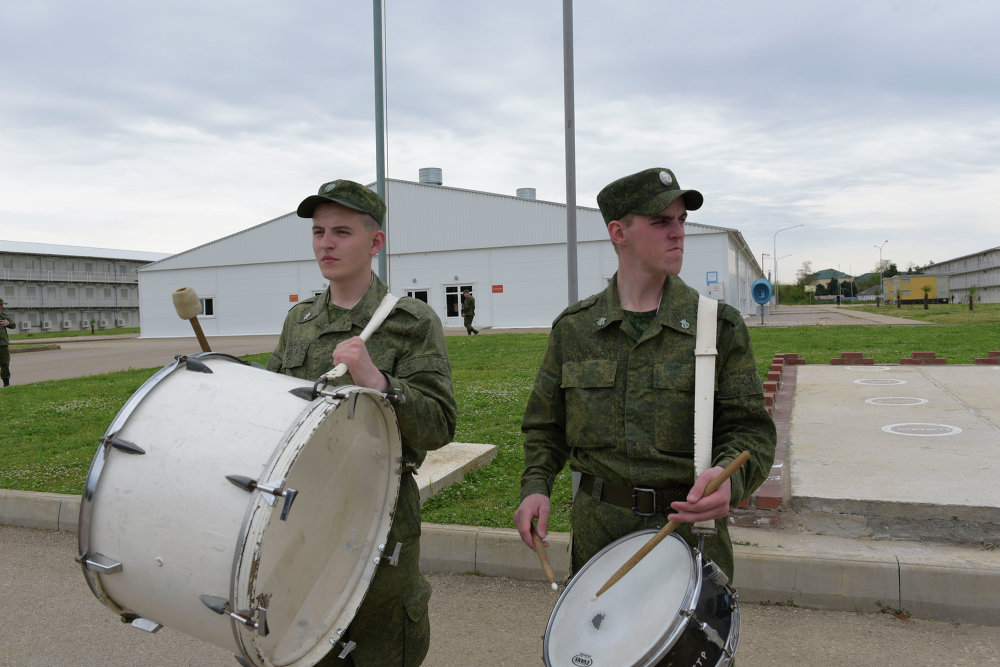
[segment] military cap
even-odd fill
[[[297,209],[297,216],[304,218],[312,218],[317,204],[329,202],[336,203],[369,215],[382,227],[384,221],[386,206],[384,200],[376,193],[361,184],[349,180],[339,179],[324,184],[318,189],[318,194],[307,197],[299,205]]]
[[[605,186],[597,196],[597,202],[606,223],[620,219],[630,213],[649,216],[658,214],[668,207],[679,197],[683,197],[687,210],[696,210],[703,205],[703,195],[695,190],[682,190],[671,170],[663,168],[650,168],[619,179]]]

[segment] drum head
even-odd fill
[[[595,598],[596,593],[621,566],[656,534],[655,529],[630,534],[610,544],[588,561],[570,581],[558,600],[547,625],[543,646],[543,657],[547,666],[590,667],[655,664],[669,649],[680,635],[687,620],[678,613],[683,609],[692,609],[698,594],[698,573],[690,548],[678,535],[670,534],[632,569],[599,597]]]
[[[271,665],[313,664],[331,650],[356,613],[374,575],[381,547],[386,542],[397,497],[401,470],[401,443],[394,414],[380,393],[358,387],[348,386],[335,388],[343,398],[338,403],[322,397],[290,429],[260,478],[264,481],[284,479],[284,486],[298,491],[286,521],[280,518],[283,501],[280,497],[272,508],[259,493],[247,511],[243,542],[237,549],[233,572],[232,600],[238,609],[266,607],[267,635],[234,621],[234,634],[246,657],[256,664]]]

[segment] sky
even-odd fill
[[[702,191],[706,203],[689,221],[739,230],[760,263],[789,283],[807,262],[813,271],[830,268],[854,275],[875,270],[881,258],[903,270],[1000,246],[1000,3],[990,0],[843,0],[839,2],[683,0],[575,0],[572,10],[576,203],[595,208],[598,191],[614,179],[650,167],[672,168],[681,186]],[[139,3],[123,0],[33,0],[0,3],[0,240],[177,253],[288,213],[325,181],[343,177],[369,184],[377,179],[372,2],[356,0],[228,0]],[[446,186],[513,195],[519,187],[535,188],[539,200],[567,202],[562,1],[385,0],[386,177],[417,182],[422,167],[440,167]]]

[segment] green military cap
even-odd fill
[[[650,168],[619,179],[604,187],[597,196],[597,202],[606,223],[620,219],[630,213],[649,216],[658,214],[668,207],[679,197],[683,197],[687,210],[696,210],[703,205],[703,195],[695,190],[682,190],[671,170],[663,168]]]
[[[318,189],[318,194],[307,197],[299,205],[297,209],[297,216],[304,218],[312,218],[317,205],[326,202],[333,202],[370,215],[381,227],[384,222],[386,207],[384,200],[376,193],[361,184],[349,180],[339,179],[324,184]]]

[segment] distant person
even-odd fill
[[[15,329],[16,325],[9,318],[4,311],[4,301],[0,298],[0,376],[4,387],[10,386],[10,363],[9,340],[7,329]]]
[[[471,335],[480,333],[473,326],[473,321],[475,313],[475,299],[472,295],[470,290],[467,289],[463,291],[462,308],[462,312],[464,319],[464,325],[467,330],[467,335]]]
[[[438,449],[452,441],[458,416],[442,322],[428,305],[414,298],[401,298],[382,325],[364,343],[359,336],[388,290],[386,284],[371,271],[371,260],[386,244],[386,234],[382,229],[386,208],[382,198],[361,184],[347,180],[338,180],[322,185],[318,194],[307,197],[298,205],[297,216],[312,219],[312,248],[321,272],[330,284],[321,296],[303,300],[291,308],[266,368],[302,379],[315,380],[342,361],[349,370],[342,383],[368,387],[384,393],[399,388],[404,399],[394,407],[402,442],[403,473],[387,545],[403,544],[397,566],[379,566],[358,611],[342,639],[358,645],[343,661],[334,650],[318,664],[323,665],[389,666],[420,665],[428,650],[430,634],[428,611],[430,586],[419,570],[421,517],[419,491],[413,476],[429,450]],[[330,498],[327,506],[330,513],[339,512],[336,498]]]
[[[551,509],[550,497],[555,477],[566,464],[580,475],[580,486],[571,506],[572,566],[574,573],[609,543],[635,531],[663,527],[669,519],[684,523],[676,532],[693,545],[698,543],[688,522],[715,520],[716,535],[706,538],[705,555],[732,577],[733,557],[727,522],[730,507],[738,505],[766,480],[775,456],[776,428],[765,407],[763,390],[743,316],[731,306],[717,302],[717,322],[711,467],[694,479],[695,350],[699,294],[677,277],[682,267],[687,211],[700,208],[704,197],[696,190],[682,190],[670,169],[652,168],[615,180],[598,194],[597,201],[618,258],[618,270],[605,290],[568,307],[554,320],[547,347],[523,416],[525,467],[521,480],[521,502],[513,518],[522,540],[533,549],[532,523],[536,520],[538,536],[546,537]],[[709,483],[745,449],[752,458],[712,494],[700,497]]]

